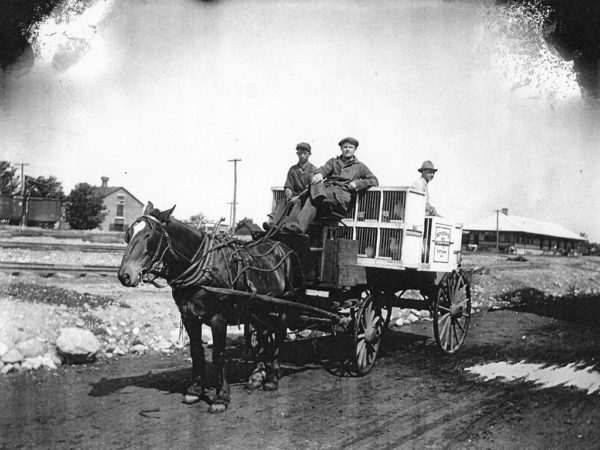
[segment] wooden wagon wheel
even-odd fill
[[[354,351],[354,358],[355,368],[358,375],[363,376],[369,373],[374,366],[386,323],[389,323],[390,310],[382,306],[380,296],[365,290],[361,295],[361,299],[355,315],[353,331],[355,353]],[[382,310],[388,310],[387,319],[382,314]]]
[[[459,270],[446,274],[440,283],[437,292],[437,296],[433,305],[433,323],[435,340],[439,348],[444,352],[450,354],[455,353],[463,344],[467,334],[471,313],[471,295],[469,282],[463,271]]]

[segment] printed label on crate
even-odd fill
[[[449,263],[450,248],[451,228],[444,226],[436,225],[435,230],[433,242],[434,242],[433,251],[433,261],[437,263]]]

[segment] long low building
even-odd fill
[[[537,220],[508,214],[508,209],[503,209],[497,213],[478,221],[464,226],[463,245],[468,249],[495,250],[497,245],[500,251],[521,254],[567,254],[578,250],[579,245],[585,238],[557,224]]]

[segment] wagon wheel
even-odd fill
[[[471,295],[469,282],[463,271],[459,270],[445,275],[438,287],[437,296],[433,305],[433,323],[435,340],[439,348],[444,352],[450,354],[455,353],[463,344],[467,334],[471,313]]]
[[[359,376],[363,376],[369,373],[374,366],[381,340],[383,336],[386,324],[389,324],[390,309],[381,305],[381,299],[377,294],[372,294],[368,291],[364,291],[355,316],[353,331],[355,353],[354,358],[355,368]],[[383,310],[387,311],[387,317],[382,314]]]

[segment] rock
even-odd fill
[[[6,364],[0,370],[0,374],[6,374],[16,369],[16,366],[12,364]]]
[[[396,320],[395,325],[399,327],[403,326],[405,323],[404,319],[402,318],[400,318]]]
[[[303,338],[307,338],[311,336],[312,334],[312,330],[307,329],[305,330],[301,330],[297,333],[299,337]]]
[[[134,353],[143,354],[148,349],[145,345],[141,344],[136,344],[131,347],[131,352]]]
[[[10,347],[6,344],[2,342],[0,342],[0,358],[5,354],[8,352],[9,348]]]
[[[390,320],[395,322],[398,318],[400,318],[402,313],[402,309],[397,307],[393,307],[391,311],[391,315]]]
[[[8,365],[18,363],[23,360],[23,355],[16,348],[12,348],[14,349],[11,349],[2,356],[2,361]]]
[[[120,347],[116,347],[113,351],[112,353],[115,355],[121,355],[121,356],[126,354],[126,352],[122,349]]]
[[[412,323],[416,322],[420,320],[420,317],[415,314],[414,312],[411,312],[407,318],[406,317],[405,322]]]
[[[56,343],[58,353],[63,357],[66,363],[80,364],[95,361],[97,352],[100,348],[100,342],[90,331],[79,328],[61,328]]]
[[[426,319],[431,318],[431,315],[430,311],[426,310],[422,310],[421,312],[420,310],[420,316],[422,319]]]
[[[44,355],[46,357],[55,365],[55,367],[60,365],[62,364],[62,360],[60,356],[55,352],[57,351],[51,351],[53,352],[49,352]]]
[[[144,345],[144,342],[137,338],[136,338],[132,340],[131,345],[133,346],[140,345]]]
[[[28,340],[32,338],[32,336],[28,334],[21,328],[19,328],[16,333],[13,340],[15,344]]]
[[[171,348],[173,344],[170,342],[164,339],[162,339],[157,343],[157,347],[161,350],[167,350]]]
[[[45,349],[43,343],[37,338],[33,338],[19,343],[14,346],[20,351],[24,358],[28,358],[35,357],[44,353]]]
[[[21,367],[24,370],[35,370],[39,368],[42,364],[41,358],[42,359],[44,358],[40,356],[36,356],[38,357],[29,358],[22,362]]]
[[[136,336],[139,335],[140,331],[140,328],[138,327],[134,327],[132,330],[132,334]]]
[[[180,331],[180,330],[181,329],[177,328],[172,330],[171,331],[169,334],[169,341],[175,344],[179,341]]]

